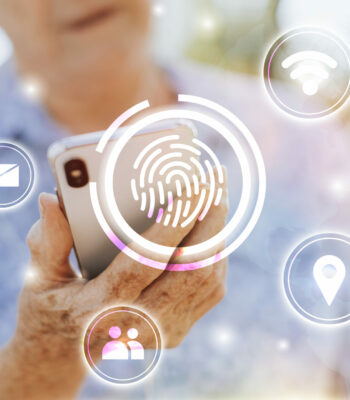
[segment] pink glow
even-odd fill
[[[214,258],[214,263],[215,263],[221,260],[222,256],[221,258],[221,253],[217,253]]]
[[[160,222],[163,216],[164,212],[163,208],[160,208],[158,212],[158,216],[157,216],[156,221],[157,223],[161,223]]]
[[[173,201],[174,201],[172,192],[169,192],[168,195],[168,205],[169,209],[172,208]]]
[[[107,233],[107,235],[110,241],[113,243],[122,251],[127,247],[112,231],[111,231]]]
[[[167,266],[167,264],[153,260],[151,260],[146,257],[139,255],[138,256],[138,262],[143,264],[146,265],[150,265],[147,263],[150,263],[153,268],[156,268],[161,270],[165,270]],[[125,249],[128,250],[128,249],[129,248]]]
[[[192,270],[204,267],[208,265],[201,261],[193,263],[179,264],[168,264],[156,261],[140,255],[138,255],[138,262],[142,264],[147,265],[151,264],[151,267],[156,268],[161,270],[176,271],[185,271]],[[133,251],[124,244],[111,230],[106,233],[111,242],[115,244],[121,251],[125,251],[126,254],[133,253]],[[220,252],[211,258],[211,264],[215,263],[222,259],[222,253]],[[175,255],[180,256],[185,253],[183,248],[179,248],[175,250]]]
[[[174,257],[178,257],[184,254],[184,250],[181,246],[180,248],[176,248],[176,249],[173,254]]]
[[[205,267],[207,266],[202,261],[198,261],[198,262],[182,264],[169,264],[166,268],[167,271],[186,271],[193,270]],[[210,258],[210,263],[213,264],[217,263],[219,261],[223,258],[222,256],[222,252],[216,254]],[[178,249],[181,250],[183,249]]]
[[[103,348],[102,353],[102,359],[105,360],[107,359],[112,360],[127,360],[128,358],[128,349],[126,345],[122,342],[116,340],[108,342]]]
[[[118,326],[114,326],[109,329],[109,334],[111,338],[116,339],[120,337],[121,335],[121,330]]]

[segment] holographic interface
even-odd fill
[[[30,193],[34,184],[34,168],[32,160],[22,147],[12,143],[0,142],[0,208],[10,208],[24,201]]]
[[[144,379],[153,371],[159,362],[162,348],[161,334],[155,322],[146,313],[134,308],[121,306],[105,310],[95,317],[86,330],[84,341],[84,352],[86,360],[91,369],[102,379],[117,384],[128,384],[135,383]]]
[[[283,110],[292,115],[302,118],[318,118],[329,114],[340,108],[348,98],[350,93],[350,64],[349,49],[343,41],[332,33],[318,28],[307,27],[293,30],[288,32],[276,40],[270,49],[265,61],[264,70],[265,86],[272,100]]]
[[[293,308],[301,315],[311,321],[321,324],[339,324],[350,320],[350,238],[339,234],[327,233],[310,237],[297,246],[290,255],[286,264],[284,274],[284,288],[288,299]]]
[[[250,234],[259,218],[265,198],[266,182],[264,163],[258,145],[246,126],[232,113],[220,105],[199,97],[179,95],[177,107],[148,114],[125,129],[116,142],[107,151],[106,147],[119,127],[131,117],[149,107],[148,101],[138,104],[119,117],[103,135],[96,149],[104,158],[103,169],[98,182],[90,182],[90,195],[96,217],[108,238],[122,251],[135,260],[153,268],[186,271],[208,266],[226,257],[241,245]],[[211,141],[221,140],[232,152],[232,159],[237,159],[235,177],[238,194],[235,209],[223,230],[203,241],[194,245],[177,248],[150,241],[127,220],[120,204],[128,198],[126,209],[130,208],[130,202],[136,202],[138,211],[152,221],[170,229],[180,228],[184,229],[192,223],[204,220],[210,208],[218,205],[227,199],[227,193],[224,193],[225,174],[222,166],[226,163],[219,158],[211,148],[210,143],[196,137],[195,123],[201,124],[210,130]],[[135,158],[130,157],[137,141],[133,141],[133,148],[128,147],[130,139],[138,137],[139,132],[150,126],[165,121],[178,121],[177,131],[166,132],[139,149]],[[124,174],[133,175],[127,187],[121,187]],[[130,173],[117,167],[121,159],[124,165],[129,164]],[[165,256],[170,258],[176,249],[176,256],[170,264],[162,261]],[[225,249],[219,248],[226,241]],[[114,190],[119,186],[119,193]],[[122,175],[118,182],[118,174]]]

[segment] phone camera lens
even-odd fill
[[[89,179],[87,169],[85,164],[82,160],[78,159],[74,159],[69,161],[64,165],[67,181],[70,186],[75,188],[79,188],[85,186],[89,181]]]

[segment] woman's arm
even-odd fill
[[[0,353],[0,398],[8,400],[47,400],[52,399],[61,400],[71,399],[75,397],[88,370],[83,354],[83,336],[87,325],[96,314],[115,304],[135,305],[148,311],[156,319],[163,334],[165,347],[172,347],[179,344],[196,321],[222,299],[224,293],[226,264],[223,260],[212,266],[184,273],[169,272],[147,267],[132,260],[123,253],[119,254],[107,269],[93,280],[87,281],[76,276],[69,263],[69,256],[73,243],[70,228],[60,209],[54,196],[45,195],[40,198],[41,219],[32,229],[28,237],[28,242],[31,252],[30,272],[20,297],[17,330],[12,340]],[[226,199],[223,195],[222,205],[213,208],[202,223],[184,228],[167,229],[156,224],[145,233],[151,241],[161,236],[164,242],[175,247],[185,239],[186,246],[203,240],[200,236],[214,229],[222,229],[227,215]],[[97,340],[108,341],[108,334],[101,333]],[[150,348],[152,344],[143,342],[144,348]],[[92,346],[91,351],[97,351],[98,346]],[[125,321],[126,326],[131,322]]]
[[[9,400],[48,400],[50,399],[61,400],[75,399],[86,373],[86,369],[79,354],[72,353],[72,347],[65,349],[62,344],[55,340],[45,343],[45,338],[40,339],[32,336],[29,330],[27,337],[19,340],[15,337],[7,346],[0,351],[0,397]],[[55,349],[55,342],[58,347]]]

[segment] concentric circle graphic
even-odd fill
[[[89,325],[85,333],[84,340],[84,354],[89,367],[101,378],[106,381],[117,384],[130,384],[138,382],[146,378],[156,367],[160,359],[162,347],[162,340],[160,332],[155,322],[144,312],[135,308],[127,306],[120,306],[105,310],[96,316]]]
[[[236,211],[222,230],[214,236],[203,242],[190,246],[180,248],[183,255],[196,257],[202,252],[228,240],[234,231],[243,224],[242,229],[223,251],[206,258],[199,258],[194,261],[168,265],[156,259],[152,259],[136,251],[126,244],[113,230],[105,217],[100,200],[97,182],[90,182],[90,192],[92,204],[97,218],[102,228],[111,241],[122,251],[135,260],[153,268],[180,270],[196,269],[210,265],[229,255],[242,244],[252,231],[261,213],[265,197],[266,181],[264,163],[258,146],[249,130],[238,118],[225,108],[209,100],[192,96],[178,95],[179,106],[184,105],[188,108],[177,107],[149,114],[126,128],[121,136],[106,156],[106,168],[100,183],[109,214],[127,237],[147,252],[151,250],[153,254],[171,256],[176,248],[151,242],[137,232],[128,224],[118,206],[114,192],[114,184],[116,164],[130,140],[142,130],[156,123],[169,120],[179,120],[194,121],[210,127],[212,131],[225,139],[237,158],[242,180],[242,190]],[[153,177],[158,161],[168,159],[167,164],[160,169],[160,175],[166,177],[166,182],[170,184],[173,178],[178,197],[186,190],[189,198],[190,191],[186,176],[186,169],[196,168],[201,184],[206,182],[203,170],[196,157],[196,152],[205,151],[217,171],[219,184],[223,182],[221,166],[214,152],[196,137],[191,144],[176,143],[177,138],[173,135],[172,137],[163,137],[157,144],[153,143],[141,152],[133,167],[141,171],[140,178],[131,180],[130,184],[134,200],[140,202],[142,210],[146,210],[147,198],[144,189],[144,173],[140,167],[142,159],[150,170],[149,182],[153,184]],[[155,188],[151,188],[149,194],[148,218],[157,215],[156,222],[168,226],[170,218],[166,213],[172,208],[173,194],[165,192],[158,180],[158,189],[161,205],[167,200],[168,209],[160,206],[155,215]],[[218,204],[222,195],[222,189],[214,184],[214,170],[210,162],[206,159],[206,166],[209,176],[210,189],[206,206],[204,201],[205,194],[196,189],[196,174],[192,174],[194,189],[199,199],[198,204],[203,205],[205,209],[198,219],[204,219],[209,207]],[[98,144],[96,151],[102,154],[118,128],[132,116],[150,106],[147,101],[135,106],[119,117],[105,133]],[[185,227],[191,217],[189,200],[182,202],[178,200],[172,225],[175,229],[178,223]],[[170,140],[170,152],[161,157],[161,149],[155,146]],[[181,159],[180,150],[194,153],[186,165]],[[209,116],[208,109],[220,116],[220,120]],[[203,111],[188,109],[189,105],[202,107]],[[247,219],[247,211],[253,202],[251,215]],[[185,189],[181,188],[179,181],[181,177],[185,183]],[[226,120],[234,129],[230,129],[221,120]],[[188,216],[181,221],[180,215]]]
[[[171,213],[175,210],[176,214],[172,221],[171,225],[174,229],[179,225],[183,228],[189,225],[196,219],[198,210],[202,210],[198,218],[199,222],[204,220],[212,205],[217,206],[223,197],[224,172],[219,160],[213,151],[204,143],[197,138],[192,138],[191,143],[183,143],[181,136],[173,131],[171,135],[165,135],[153,141],[142,149],[135,160],[133,167],[138,173],[135,178],[131,179],[130,186],[134,202],[139,202],[141,211],[148,209],[147,215],[150,219],[154,217],[157,210],[156,203],[160,204],[157,215],[156,222],[166,227],[170,225],[172,217]],[[201,197],[195,209],[191,211],[191,199],[195,195]],[[208,172],[208,177],[205,169],[198,158],[205,153],[205,166]],[[206,196],[208,189],[202,186],[206,184],[210,186],[209,196]],[[174,194],[179,198],[175,209],[174,200]],[[180,199],[185,192],[187,196],[186,200]],[[182,129],[186,129],[186,125],[182,124]],[[188,126],[187,132],[192,134]],[[171,187],[177,190],[172,192]]]
[[[288,300],[297,313],[312,322],[325,325],[337,325],[350,321],[350,238],[341,234],[331,233],[323,233],[311,237],[303,241],[293,250],[288,259],[285,266],[283,278],[284,290]]]
[[[267,54],[264,65],[264,78],[267,91],[271,98],[281,109],[294,116],[302,118],[319,118],[327,115],[339,109],[346,101],[350,94],[350,53],[346,44],[337,36],[333,33],[316,27],[305,27],[289,31],[276,40]]]
[[[0,142],[0,208],[10,208],[24,201],[30,193],[34,184],[34,167],[31,159],[24,149],[16,144],[4,142]]]

